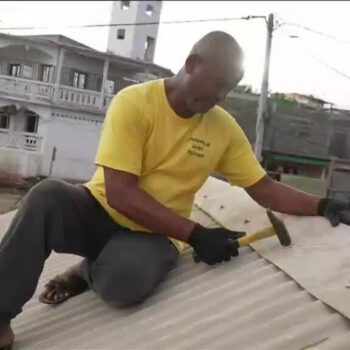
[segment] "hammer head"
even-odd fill
[[[287,246],[291,245],[291,238],[284,223],[275,215],[273,213],[270,209],[267,209],[267,215],[273,227],[280,242],[282,246]]]

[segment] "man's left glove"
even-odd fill
[[[328,198],[322,198],[319,203],[318,208],[318,215],[322,216],[328,219],[333,227],[337,226],[341,223],[348,225],[350,225],[350,204],[339,200]]]

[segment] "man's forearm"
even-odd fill
[[[306,193],[279,182],[273,181],[270,186],[270,189],[267,189],[266,194],[262,196],[258,203],[264,207],[268,207],[275,211],[288,214],[295,215],[299,215],[312,216],[317,215],[317,211],[319,202],[321,198],[317,196]]]
[[[275,182],[277,190],[272,193],[270,207],[273,210],[292,215],[299,215],[312,216],[317,215],[318,204],[321,198],[298,190],[289,186],[279,182]]]
[[[195,225],[193,221],[182,217],[164,206],[146,192],[139,188],[133,188],[128,190],[127,197],[122,200],[111,201],[110,205],[121,213],[137,223],[149,229],[153,232],[166,235],[183,241],[187,241]]]

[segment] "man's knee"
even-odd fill
[[[109,304],[119,307],[125,307],[143,302],[149,295],[151,295],[157,284],[159,278],[155,273],[146,267],[144,263],[138,262],[133,262],[129,259],[125,259],[125,261],[120,261],[114,266],[100,266],[96,262],[92,268],[93,276],[92,275],[94,289],[103,300]]]
[[[63,181],[56,179],[46,179],[33,186],[28,193],[25,200],[30,203],[34,202],[37,206],[41,203],[46,204],[50,203],[50,199],[56,200],[65,195],[65,186],[68,186]]]

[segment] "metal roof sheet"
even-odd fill
[[[47,262],[37,290],[34,296],[24,307],[24,312],[13,321],[13,328],[17,335],[15,349],[121,349],[172,349],[176,350],[183,349],[252,349],[260,350],[281,349],[285,350],[320,349],[350,349],[349,320],[312,296],[285,273],[259,255],[251,247],[244,247],[239,257],[227,263],[211,267],[203,264],[193,264],[190,251],[184,254],[179,264],[151,298],[141,305],[126,309],[114,309],[104,304],[91,290],[56,307],[41,304],[36,300],[43,283],[78,260],[80,258],[64,254],[52,254]],[[195,207],[192,216],[205,225],[217,225],[202,211]],[[7,214],[0,217],[0,233],[7,226],[13,214]]]

